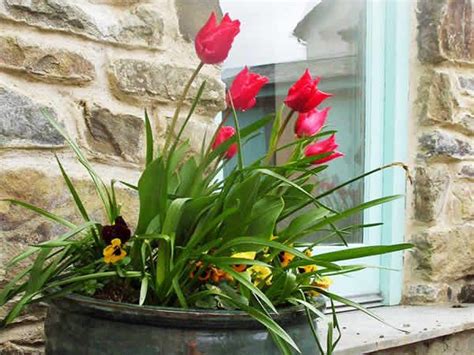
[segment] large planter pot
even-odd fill
[[[83,354],[88,355],[100,354],[129,355],[155,354],[220,355],[247,354],[257,355],[278,354],[278,350],[264,327],[241,311],[223,311],[189,310],[115,303],[75,295],[56,300],[51,303],[45,325],[46,339],[46,354],[51,355]],[[290,335],[298,345],[303,354],[319,354],[304,309],[297,307],[281,309],[274,318]],[[322,299],[320,308],[324,307]]]

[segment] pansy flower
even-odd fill
[[[121,260],[125,258],[127,254],[125,250],[122,247],[122,243],[120,239],[116,238],[112,240],[110,245],[106,246],[103,251],[104,261],[105,263],[110,264],[114,264]]]

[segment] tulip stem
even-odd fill
[[[194,71],[192,75],[186,84],[181,95],[179,99],[172,119],[171,124],[164,147],[164,154],[165,154],[170,143],[175,130],[176,124],[180,113],[181,107],[182,107],[191,86],[193,82],[204,65],[201,61]]]
[[[276,136],[276,139],[271,138],[270,146],[267,154],[266,161],[267,163],[271,163],[270,162],[274,153],[276,152],[278,145],[280,139],[289,122],[290,121],[292,116],[295,111],[291,110],[287,115],[283,123],[280,127]],[[282,106],[279,112],[279,116],[277,117],[281,117],[284,106]]]
[[[288,124],[291,119],[291,118],[295,111],[294,110],[290,110],[285,119],[280,129],[278,135],[277,142],[278,144],[279,140],[283,134]]]
[[[244,165],[243,158],[242,145],[240,133],[240,128],[238,120],[237,115],[233,102],[231,95],[229,95],[231,111],[234,120],[234,124],[236,132],[236,137],[238,149],[237,154],[237,159],[239,170],[242,171]]]

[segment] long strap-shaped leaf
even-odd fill
[[[7,263],[7,267],[10,267],[23,260],[36,252],[40,251],[42,246],[47,246],[49,242],[45,242],[36,246],[28,248],[26,251],[15,257]],[[93,226],[97,223],[92,221],[79,226],[55,239],[54,241],[63,241],[68,239],[83,231],[84,230]]]
[[[79,162],[85,167],[94,183],[97,192],[103,203],[106,212],[109,219],[111,223],[113,222],[112,209],[112,203],[110,195],[104,182],[100,178],[91,165],[80,149],[78,145],[72,140],[58,123],[50,114],[46,109],[41,111],[43,115],[49,122],[63,137],[74,152]]]

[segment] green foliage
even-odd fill
[[[76,292],[93,296],[100,292],[104,293],[120,280],[126,280],[127,290],[135,295],[138,304],[192,308],[200,307],[240,309],[266,326],[282,353],[298,350],[296,343],[271,317],[271,313],[289,305],[298,305],[306,308],[317,346],[323,349],[312,324],[313,317],[322,317],[328,322],[327,353],[331,353],[338,340],[333,341],[333,330],[339,331],[336,317],[328,318],[313,304],[311,295],[317,292],[333,300],[370,313],[351,301],[328,291],[319,281],[324,277],[359,271],[369,266],[356,264],[340,266],[338,262],[408,249],[410,244],[348,248],[333,252],[313,255],[305,250],[334,235],[340,236],[342,241],[355,230],[380,224],[339,227],[339,223],[369,208],[392,201],[400,196],[383,197],[338,211],[342,206],[325,206],[323,199],[343,187],[389,166],[374,170],[326,191],[322,191],[314,180],[327,166],[315,166],[301,154],[304,146],[334,131],[323,131],[313,137],[298,139],[284,146],[278,146],[282,126],[292,117],[290,113],[282,124],[283,107],[276,115],[269,115],[239,130],[237,134],[214,149],[210,148],[212,141],[203,143],[199,154],[190,154],[188,142],[181,140],[184,129],[194,113],[205,86],[203,82],[177,135],[167,139],[168,143],[161,153],[156,151],[150,118],[145,110],[146,155],[144,168],[137,185],[121,182],[137,193],[139,201],[138,222],[130,240],[122,242],[115,250],[103,239],[104,229],[115,225],[120,212],[113,181],[108,185],[103,182],[76,143],[69,138],[58,123],[48,118],[55,128],[63,135],[90,176],[105,210],[107,221],[93,222],[72,181],[58,159],[59,168],[84,223],[79,226],[59,216],[27,203],[10,199],[4,201],[26,208],[69,230],[54,240],[34,245],[11,261],[10,267],[34,255],[33,263],[15,276],[0,293],[0,306],[15,297],[19,299],[3,321],[7,325],[29,304]],[[226,162],[224,153],[235,142],[240,148],[242,143],[268,124],[272,124],[270,153],[248,166],[243,166],[243,151],[239,148],[238,167],[221,181],[215,181]],[[277,167],[268,164],[273,153],[283,149],[293,149],[289,161]],[[110,250],[121,255],[118,261],[105,263],[104,255]],[[292,257],[286,264],[281,261],[281,256]],[[232,109],[235,124],[238,129],[237,113]],[[135,220],[135,216],[125,216],[126,219]]]

